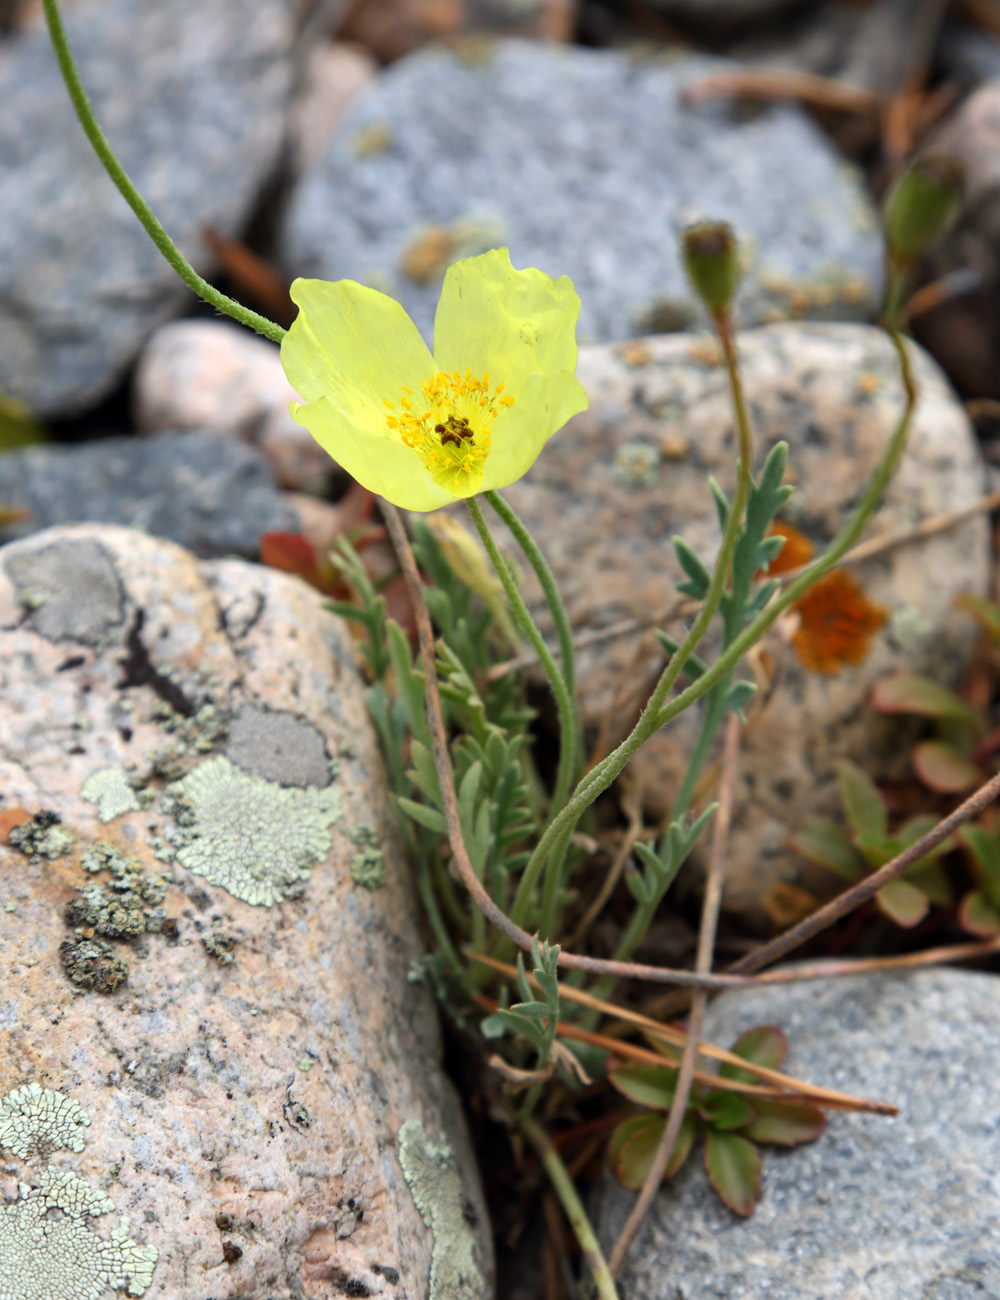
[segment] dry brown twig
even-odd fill
[[[693,996],[687,1034],[674,1094],[665,1128],[647,1176],[610,1255],[608,1263],[612,1277],[617,1278],[629,1250],[650,1208],[662,1182],[683,1122],[696,1070],[698,1044],[701,1038],[707,995],[705,989],[697,989]],[[722,774],[719,787],[718,806],[713,825],[713,839],[703,901],[695,966],[696,972],[705,976],[711,969],[723,888],[725,863],[732,813],[739,746],[740,724],[738,714],[731,713],[726,722]]]

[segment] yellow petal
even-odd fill
[[[352,422],[345,413],[323,396],[311,402],[291,405],[292,418],[308,430],[320,445],[354,478],[364,487],[380,495],[401,508],[421,512],[432,511],[457,499],[454,495],[436,483],[414,451],[376,429]]]
[[[516,270],[511,266],[508,249],[499,249],[454,263],[446,272],[435,318],[435,362],[445,372],[470,370],[477,377],[489,370],[492,383],[504,382],[507,392],[517,400],[529,373],[548,374],[575,370],[577,358],[575,331],[581,303],[569,277],[563,276],[556,280],[536,269]]]
[[[504,487],[525,474],[540,453],[546,441],[572,417],[590,406],[587,394],[575,376],[569,370],[553,375],[532,374],[525,381],[514,405],[502,411],[493,425],[490,448],[481,490],[486,491]]]
[[[291,296],[301,310],[281,344],[281,359],[288,381],[307,402],[323,397],[352,424],[385,433],[386,400],[397,402],[403,384],[419,392],[421,383],[432,371],[434,362],[417,329],[400,304],[388,296],[349,280],[333,282],[299,279],[291,286]]]

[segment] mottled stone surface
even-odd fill
[[[189,299],[189,293],[164,260],[99,164],[73,113],[45,31],[34,28],[0,45],[0,244],[0,385],[44,416],[86,409],[113,387],[151,329]],[[203,274],[212,264],[202,233],[208,225],[231,237],[241,232],[275,160],[281,138],[284,106],[290,82],[293,6],[286,0],[221,0],[208,6],[193,0],[77,0],[66,17],[70,41],[99,122],[125,168],[178,246]]]
[[[693,308],[675,248],[679,227],[700,216],[729,219],[744,239],[751,260],[741,302],[746,321],[793,316],[862,317],[872,308],[879,278],[879,246],[869,202],[859,184],[805,114],[788,106],[769,108],[743,121],[723,102],[685,108],[680,98],[685,84],[719,65],[679,56],[640,57],[621,52],[499,41],[464,51],[425,49],[392,66],[351,110],[333,144],[293,193],[284,233],[283,260],[290,274],[362,280],[396,295],[429,337],[444,264],[450,259],[507,243],[514,264],[571,276],[582,299],[581,340],[614,341],[639,333],[683,327]]]
[[[201,562],[171,544],[108,526],[56,529],[0,549],[0,940],[5,974],[0,993],[0,1099],[35,1083],[68,1099],[56,1108],[67,1120],[32,1139],[10,1104],[1,1103],[0,1232],[27,1232],[36,1207],[27,1190],[51,1180],[50,1164],[86,1182],[102,1213],[130,1216],[130,1238],[106,1267],[140,1269],[159,1252],[146,1300],[326,1300],[337,1295],[429,1298],[431,1269],[446,1236],[461,1259],[463,1294],[485,1300],[490,1262],[456,1204],[483,1228],[486,1218],[456,1098],[440,1072],[438,1025],[429,992],[406,975],[420,955],[419,928],[348,637],[300,581],[235,560]],[[327,847],[303,861],[305,877],[271,906],[252,906],[181,866],[171,846],[191,843],[192,824],[174,825],[182,810],[164,786],[186,772],[205,773],[234,764],[273,811],[268,833],[278,834],[288,800],[319,800],[339,811],[326,825]],[[101,941],[128,967],[127,981],[111,993],[76,990],[61,969],[59,945],[73,939],[63,909],[84,887],[103,887],[116,852],[140,867],[145,889],[166,872],[159,931]],[[8,830],[42,808],[58,814],[73,846],[51,859],[28,857],[7,845]],[[143,806],[105,823],[81,791],[87,781],[108,770],[126,774]],[[420,1185],[440,1188],[441,1202],[417,1205],[409,1187],[423,1147],[399,1152],[399,1131],[414,1121],[435,1156]],[[374,889],[356,884],[350,870],[361,838],[381,850],[385,884]],[[255,849],[231,837],[217,839],[223,876]],[[86,1248],[110,1227],[66,1221]],[[51,574],[76,556],[75,587],[58,587]],[[26,611],[21,597],[30,589],[46,592],[44,602]],[[83,627],[75,610],[92,599],[99,611]]]
[[[7,453],[0,460],[0,501],[29,510],[29,519],[0,529],[0,539],[7,540],[56,524],[88,521],[123,524],[178,542],[204,557],[230,554],[257,555],[261,533],[297,527],[297,515],[279,492],[264,453],[235,439],[221,439],[202,430],[160,434],[152,438],[114,437],[73,445],[37,446]],[[84,609],[77,616],[88,617]]]
[[[875,976],[725,995],[710,1008],[704,1031],[707,1040],[727,1046],[744,1030],[762,1024],[779,1025],[790,1038],[787,1071],[812,1082],[900,1106],[898,1118],[830,1113],[828,1131],[814,1143],[787,1153],[765,1152],[761,1199],[751,1218],[739,1219],[723,1207],[710,1188],[700,1159],[692,1157],[675,1181],[661,1192],[622,1272],[619,1285],[629,1300],[760,1300],[980,1300],[1000,1294],[1000,1130],[995,1122],[1000,1100],[1000,1000],[996,975],[949,970],[892,976]],[[633,1200],[607,1179],[599,1214],[602,1239],[613,1241]]]
[[[330,475],[333,462],[308,433],[289,416],[289,402],[299,399],[282,371],[278,347],[232,323],[219,320],[183,320],[162,325],[150,339],[138,362],[133,385],[133,410],[139,430],[148,433],[172,429],[189,429],[257,444],[268,459],[278,480],[287,488],[321,487]]]
[[[289,111],[288,126],[293,172],[298,173],[317,159],[328,144],[352,99],[370,85],[377,72],[377,64],[371,53],[359,45],[340,41],[311,44],[307,49],[296,88],[296,94]]]
[[[719,526],[706,478],[713,474],[728,492],[734,487],[734,446],[727,381],[713,344],[705,337],[679,336],[582,351],[578,373],[591,397],[591,407],[551,440],[529,474],[505,493],[537,537],[552,565],[578,631],[593,631],[628,617],[660,615],[674,604],[680,571],[670,540],[678,533],[708,562],[718,548]],[[754,718],[744,739],[725,903],[762,922],[762,900],[785,879],[822,891],[836,882],[787,850],[784,839],[801,818],[838,808],[832,765],[851,756],[877,776],[905,761],[895,731],[866,706],[871,685],[892,670],[907,668],[952,683],[960,676],[976,637],[975,625],[951,605],[958,591],[985,592],[988,572],[987,524],[977,517],[929,540],[897,548],[852,570],[890,617],[863,666],[829,677],[805,672],[791,646],[772,634],[767,645],[775,659],[779,685]],[[902,403],[894,351],[879,330],[861,325],[785,325],[745,332],[738,340],[748,398],[758,433],[757,464],[779,438],[790,443],[790,480],[799,487],[784,514],[820,546],[835,535],[890,435]],[[934,364],[918,350],[915,363],[922,394],[906,458],[868,535],[896,534],[932,515],[966,506],[983,494],[983,467],[965,414]],[[608,742],[616,743],[663,662],[649,639],[638,647],[636,633],[581,651],[581,695],[591,731],[609,719]],[[632,765],[652,814],[668,809],[694,740],[696,717],[688,713],[649,744]],[[666,629],[677,637],[687,624],[675,617]]]
[[[958,220],[927,260],[931,275],[973,270],[981,279],[975,292],[962,294],[925,315],[919,332],[958,384],[973,394],[1000,397],[1000,369],[995,361],[1000,343],[1000,163],[1000,75],[984,83],[964,101],[929,142],[928,149],[956,157],[965,167],[965,193]]]

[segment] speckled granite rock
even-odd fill
[[[200,431],[163,433],[152,438],[115,437],[74,445],[56,445],[27,448],[0,456],[0,501],[30,510],[29,520],[0,529],[0,539],[9,540],[50,525],[88,521],[126,525],[181,543],[203,557],[237,554],[256,557],[262,532],[295,528],[298,515],[277,490],[270,468],[261,452],[240,442],[217,439]]]
[[[97,161],[74,116],[45,31],[35,29],[0,46],[0,99],[7,107],[0,120],[0,385],[45,416],[86,409],[112,388],[153,326],[173,314],[190,295],[157,251]],[[78,0],[65,19],[82,78],[101,124],[124,165],[177,244],[202,273],[212,264],[202,233],[207,225],[232,236],[242,229],[274,162],[282,136],[284,106],[290,81],[293,7],[287,0],[220,0],[208,7],[195,0]]]
[[[733,436],[726,377],[710,339],[677,335],[615,347],[583,349],[578,372],[591,397],[592,407],[552,439],[528,475],[505,494],[543,546],[580,632],[665,610],[676,600],[677,565],[670,539],[680,533],[703,559],[714,555],[720,533],[706,478],[712,473],[728,491],[733,485]],[[975,643],[976,627],[951,604],[959,590],[985,592],[988,574],[987,524],[979,517],[927,541],[898,548],[853,570],[874,600],[891,612],[864,665],[830,677],[805,672],[790,646],[772,636],[768,647],[778,659],[781,683],[744,737],[725,904],[765,925],[762,902],[779,882],[791,880],[821,892],[836,882],[784,848],[786,834],[802,818],[838,808],[832,768],[837,758],[853,757],[876,775],[906,756],[893,752],[892,730],[865,705],[874,680],[903,667],[954,683]],[[799,488],[785,515],[820,545],[835,534],[890,434],[902,402],[894,354],[882,333],[866,325],[782,325],[745,332],[739,342],[748,396],[759,434],[758,466],[766,448],[782,438],[790,443],[790,465]],[[932,361],[918,350],[917,372],[923,393],[906,458],[869,535],[896,533],[930,516],[975,502],[984,490],[983,467],[966,416]],[[581,652],[581,695],[591,729],[609,716],[613,743],[631,719],[643,684],[650,685],[663,661],[647,642],[637,661],[635,635]],[[644,784],[647,807],[658,815],[668,808],[691,746],[697,719],[687,713],[643,750],[631,770]]]
[[[765,1153],[761,1200],[750,1219],[737,1219],[716,1200],[699,1160],[694,1159],[659,1196],[620,1276],[622,1293],[632,1300],[899,1300],[980,1300],[1000,1294],[1000,1184],[995,1173],[1000,1155],[1000,1000],[996,975],[947,970],[895,976],[875,976],[725,995],[708,1010],[705,1038],[726,1046],[742,1031],[760,1024],[780,1025],[792,1044],[786,1068],[795,1075],[845,1091],[898,1104],[898,1118],[830,1114],[828,1131],[816,1142],[787,1153]],[[605,1242],[613,1241],[634,1198],[607,1179],[603,1189],[599,1228]]]
[[[323,486],[334,464],[304,428],[292,421],[288,403],[299,398],[284,377],[277,346],[229,322],[214,320],[185,320],[164,324],[151,337],[136,367],[133,391],[133,411],[141,432],[188,429],[256,443],[270,462],[282,485],[298,489]]]
[[[966,190],[958,221],[932,253],[927,264],[932,275],[971,269],[981,274],[980,288],[944,303],[924,316],[919,327],[921,336],[960,386],[978,396],[1000,397],[1000,369],[995,362],[1000,342],[1000,163],[1000,76],[984,83],[964,101],[930,142],[930,148],[950,154],[965,164]]]
[[[335,1294],[429,1298],[432,1266],[439,1299],[484,1300],[490,1293],[485,1214],[456,1098],[440,1072],[438,1027],[430,994],[407,974],[420,955],[419,929],[348,638],[300,581],[235,560],[201,562],[171,544],[120,529],[83,526],[50,531],[0,549],[0,940],[5,972],[0,994],[0,1292],[21,1297],[21,1274],[43,1277],[31,1296],[94,1300],[131,1278],[150,1300],[326,1300]],[[26,1253],[25,1239],[46,1203],[65,1211],[41,1220],[48,1246]],[[90,1226],[84,1213],[113,1214],[132,1220],[104,1251],[114,1219]]]
[[[692,58],[637,58],[621,52],[499,41],[464,54],[439,48],[422,50],[390,68],[354,107],[325,157],[301,180],[290,205],[281,254],[290,274],[362,280],[396,294],[428,336],[445,263],[454,257],[507,243],[515,264],[571,275],[582,299],[580,339],[607,342],[650,331],[682,327],[693,309],[676,250],[677,228],[700,214],[732,220],[753,253],[740,307],[747,321],[794,315],[858,318],[870,311],[877,291],[880,253],[869,200],[813,123],[795,107],[773,107],[742,123],[720,102],[687,109],[679,100],[684,85],[716,65]]]

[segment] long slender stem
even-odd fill
[[[82,127],[103,166],[159,250],[184,283],[196,294],[216,309],[274,341],[280,342],[286,332],[282,327],[223,294],[201,277],[179,251],[121,165],[98,124],[81,82],[69,45],[57,0],[41,0],[52,44],[71,100]]]
[[[546,558],[523,522],[505,499],[496,490],[482,493],[493,509],[501,518],[517,541],[522,551],[536,573],[552,618],[560,649],[560,655],[563,672],[568,688],[572,694],[575,682],[575,649],[571,623],[553,574]]]
[[[751,469],[749,420],[738,383],[732,399],[738,413],[737,427],[741,451],[737,487],[704,602],[691,627],[662,673],[641,717],[629,737],[579,784],[570,802],[549,826],[523,872],[512,910],[514,920],[524,920],[537,879],[552,849],[567,826],[574,827],[582,813],[615,778],[633,755],[661,724],[655,722],[672,688],[706,632],[719,607],[729,575],[731,560],[739,534],[749,489]],[[730,350],[733,345],[727,329],[718,321],[720,338],[728,339]]]
[[[526,1117],[520,1120],[521,1131],[534,1148],[558,1197],[590,1270],[599,1300],[619,1300],[619,1295],[598,1240],[571,1178],[556,1148],[542,1127],[533,1119]]]
[[[610,1266],[613,1275],[617,1278],[629,1250],[654,1200],[664,1177],[685,1117],[695,1072],[707,1000],[706,990],[698,989],[694,993],[685,1042],[674,1094],[663,1135],[642,1188],[611,1253]],[[713,843],[703,902],[695,967],[698,973],[707,974],[711,968],[723,889],[725,860],[732,815],[740,729],[738,716],[730,713],[727,728],[718,806],[713,831]]]
[[[560,729],[560,754],[553,796],[553,807],[560,809],[565,803],[573,781],[576,758],[576,712],[566,680],[529,611],[509,566],[496,545],[476,498],[467,499],[467,508],[503,586],[515,620],[529,639],[539,657],[556,700]]]
[[[906,346],[900,335],[892,334],[900,360],[907,401],[882,460],[873,473],[855,513],[825,553],[810,564],[803,573],[767,606],[702,675],[668,704],[663,704],[664,693],[659,688],[673,667],[674,659],[665,671],[655,692],[629,736],[581,781],[562,813],[548,826],[522,876],[522,888],[530,871],[536,879],[546,858],[567,826],[574,827],[582,813],[607,789],[650,736],[685,709],[708,693],[738,662],[780,616],[851,549],[880,501],[903,452],[916,402],[917,394]]]

